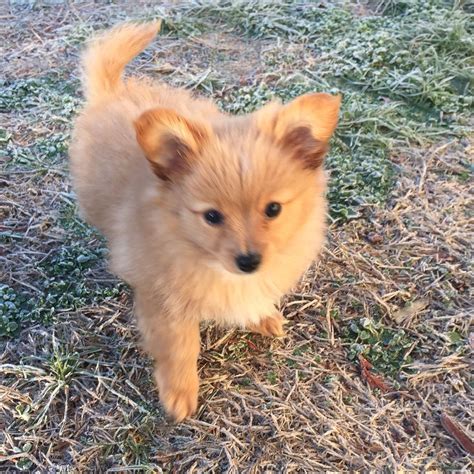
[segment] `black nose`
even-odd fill
[[[238,268],[242,271],[247,273],[251,273],[257,269],[261,262],[261,254],[251,252],[247,254],[241,254],[237,256],[235,260]]]

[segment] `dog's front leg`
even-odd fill
[[[137,296],[137,304],[138,320],[144,342],[145,348],[155,360],[155,368],[154,373],[160,396],[160,400],[167,412],[178,422],[191,415],[196,411],[197,406],[199,382],[197,370],[197,362],[200,346],[199,322],[168,315],[157,314],[157,306],[145,298]]]
[[[262,317],[258,323],[248,325],[247,328],[249,331],[269,337],[281,337],[285,335],[284,326],[287,322],[287,321],[279,311],[276,311],[275,313],[269,316]]]

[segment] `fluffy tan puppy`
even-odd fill
[[[329,139],[337,124],[340,98],[321,93],[304,95],[285,105],[272,103],[252,114],[237,117],[224,114],[209,100],[195,98],[187,91],[175,89],[143,79],[121,80],[124,68],[155,36],[159,26],[150,24],[123,25],[108,32],[90,44],[83,58],[86,105],[76,123],[70,153],[72,174],[81,209],[86,219],[104,234],[109,243],[112,269],[134,289],[138,323],[146,349],[155,360],[155,376],[161,400],[168,413],[179,421],[192,414],[197,408],[198,384],[197,362],[200,346],[199,323],[205,319],[238,326],[269,336],[282,336],[284,319],[275,306],[281,296],[295,284],[320,250],[325,236],[326,184],[323,162]]]

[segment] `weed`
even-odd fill
[[[243,356],[248,352],[249,348],[247,341],[245,337],[242,338],[231,344],[227,347],[227,352],[228,352],[227,356],[229,360],[237,360]]]
[[[449,332],[445,335],[449,338],[450,347],[456,351],[462,350],[464,348],[465,344],[465,337],[459,332],[455,330]]]
[[[304,344],[293,350],[293,355],[298,356],[300,356],[312,350],[311,346],[308,344]]]
[[[32,115],[38,108],[47,112],[49,116],[59,112],[61,120],[70,118],[76,113],[81,101],[78,98],[76,94],[79,89],[79,83],[72,81],[64,80],[64,78],[46,76],[37,78],[19,79],[15,81],[0,83],[0,112],[24,111]],[[40,120],[44,120],[44,115]]]
[[[278,374],[274,371],[269,371],[268,373],[267,371],[266,377],[267,381],[271,384],[276,384],[278,381]]]
[[[116,298],[125,287],[121,282],[114,285],[101,283],[93,285],[85,272],[96,270],[98,265],[103,266],[104,256],[107,250],[103,247],[84,247],[81,243],[67,242],[38,265],[38,270],[43,276],[42,280],[36,283],[40,293],[32,295],[14,289],[6,285],[0,285],[0,337],[10,337],[16,335],[19,330],[32,323],[37,322],[45,323],[54,321],[61,312],[74,311],[92,304]]]
[[[29,169],[44,170],[51,169],[52,166],[63,166],[69,144],[69,134],[65,132],[58,132],[52,136],[39,138],[34,144],[27,146],[20,146],[15,144],[11,141],[7,142],[6,153],[9,159],[8,167],[19,166]]]
[[[24,321],[28,318],[30,311],[30,306],[28,303],[28,299],[24,294],[19,293],[9,286],[4,284],[0,284],[0,337],[10,337],[18,333],[23,321]]]
[[[78,353],[69,351],[69,350],[62,347],[56,347],[48,362],[49,370],[57,382],[62,384],[67,385],[73,377],[79,361],[79,357]]]
[[[81,102],[77,96],[78,86],[76,82],[56,77],[42,77],[40,78],[20,79],[4,84],[0,89],[0,111],[7,113],[21,113],[24,118],[28,120],[29,127],[46,122],[55,128],[54,132],[44,131],[36,137],[35,142],[24,144],[24,139],[20,145],[8,132],[3,133],[5,146],[4,153],[9,160],[8,167],[25,167],[31,169],[49,169],[54,165],[64,165],[69,142],[69,130],[72,117],[76,114]]]
[[[119,454],[114,456],[117,462],[123,463],[127,465],[133,465],[140,466],[140,472],[153,472],[147,469],[147,465],[151,454],[152,446],[150,442],[154,431],[156,427],[154,418],[148,415],[144,415],[134,419],[124,420],[124,426],[115,433],[113,444],[105,443],[102,447],[103,456],[106,457],[118,450]]]
[[[252,385],[252,381],[250,378],[246,377],[241,377],[243,378],[238,379],[237,383],[241,386],[244,387],[249,387]]]
[[[384,325],[379,321],[367,318],[352,321],[342,332],[342,337],[349,345],[348,355],[350,359],[355,361],[360,354],[366,357],[373,365],[375,369],[389,376],[396,377],[404,366],[410,363],[412,359],[407,353],[413,342],[406,332],[402,329],[393,329]]]
[[[40,265],[46,276],[43,286],[43,293],[31,315],[42,320],[49,319],[59,311],[71,311],[101,300],[117,296],[121,289],[120,285],[109,287],[103,285],[95,286],[86,277],[86,271],[104,260],[107,250],[102,247],[85,247],[80,243],[69,242],[68,244],[61,247]]]

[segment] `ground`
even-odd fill
[[[2,45],[0,91],[0,140],[2,147],[0,214],[0,461],[3,471],[31,470],[211,472],[301,472],[402,469],[419,471],[472,470],[472,372],[470,366],[474,340],[470,327],[472,314],[473,170],[472,122],[474,58],[472,9],[467,2],[432,1],[312,2],[297,1],[269,2],[73,2],[8,1],[1,6]],[[67,149],[72,120],[81,108],[79,55],[85,41],[94,32],[126,19],[164,18],[163,33],[130,69],[214,98],[227,112],[249,112],[276,95],[284,101],[309,90],[343,93],[342,119],[326,165],[331,176],[329,236],[323,255],[281,305],[289,321],[287,337],[275,340],[210,326],[202,330],[200,409],[194,419],[175,426],[165,418],[153,387],[151,363],[140,348],[129,289],[107,271],[105,241],[79,219],[68,174]]]

